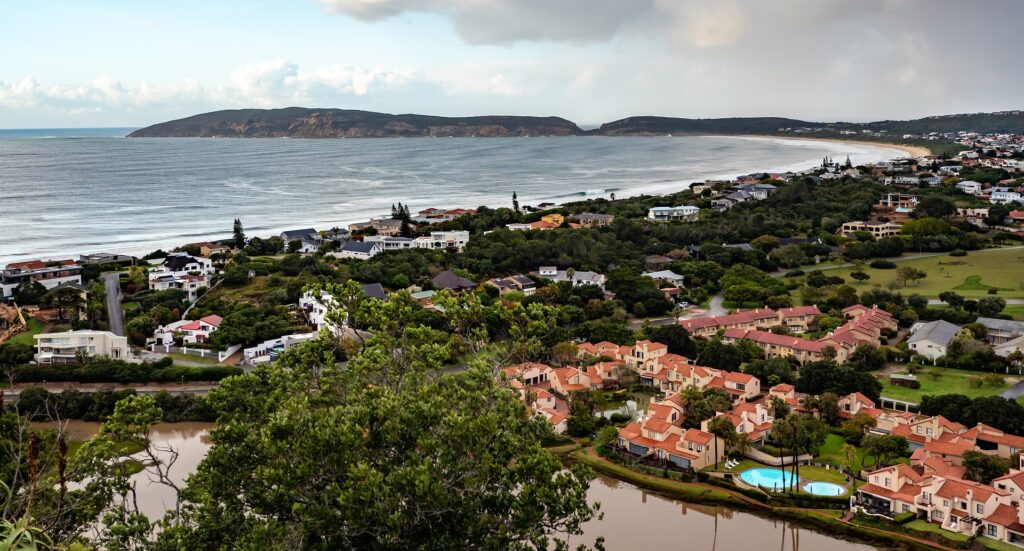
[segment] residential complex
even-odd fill
[[[7,301],[12,298],[19,285],[30,283],[37,283],[49,290],[66,283],[82,284],[81,266],[72,259],[50,261],[36,260],[21,262],[9,263],[0,273],[0,301]]]
[[[59,333],[45,333],[35,335],[36,345],[35,361],[40,364],[74,365],[80,362],[82,356],[87,357],[106,357],[114,359],[125,359],[131,356],[126,337],[116,335],[107,331],[78,330]]]

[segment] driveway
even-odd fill
[[[104,282],[110,331],[119,336],[125,336],[123,314],[121,307],[121,297],[119,281],[119,273],[105,273],[100,276]]]
[[[1020,397],[1024,395],[1024,380],[1021,380],[1012,386],[1001,393],[1000,396],[1007,399],[1015,400]]]

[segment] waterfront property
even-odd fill
[[[654,221],[662,222],[667,221],[689,221],[696,220],[699,215],[699,207],[688,205],[682,205],[675,207],[652,207],[648,212],[648,219]]]
[[[81,266],[71,259],[48,261],[38,260],[10,263],[0,272],[0,301],[6,301],[12,298],[19,285],[31,283],[37,283],[43,286],[46,290],[50,290],[62,284],[68,283],[81,284]]]
[[[33,359],[40,364],[54,364],[58,365],[77,364],[82,356],[89,357],[106,357],[114,359],[125,359],[131,356],[126,337],[116,335],[108,331],[79,330],[59,333],[45,333],[35,335],[36,343],[36,352]]]
[[[217,330],[223,321],[222,317],[215,315],[209,315],[197,320],[182,320],[159,326],[154,333],[153,339],[156,344],[165,345],[206,343],[210,342],[210,335]]]

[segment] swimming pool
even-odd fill
[[[826,482],[816,482],[809,482],[803,485],[803,490],[814,495],[827,496],[838,496],[842,495],[846,492],[846,488],[837,484]]]
[[[799,477],[794,478],[793,473],[775,468],[753,468],[742,472],[739,477],[746,483],[755,486],[771,490],[783,490],[790,486],[794,481],[799,482]]]

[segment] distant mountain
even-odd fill
[[[292,107],[281,109],[250,109],[218,111],[153,125],[133,132],[128,137],[202,137],[269,138],[279,137],[312,138],[427,137],[452,137],[567,136],[584,134],[582,130],[570,121],[556,117],[503,116],[443,117],[408,114],[396,115],[354,110],[301,108]]]
[[[885,131],[891,135],[939,133],[962,131],[985,133],[1024,133],[1024,111],[1005,111],[1007,112],[935,116],[912,120],[896,121],[889,120],[866,123],[837,122],[829,123],[803,121],[794,119],[766,117],[737,118],[695,119],[647,116],[631,117],[607,123],[591,132],[598,135],[640,136],[644,135],[751,134],[766,135],[787,134],[798,128],[816,128],[834,132],[867,130],[874,131]]]
[[[723,118],[698,119],[646,116],[630,117],[604,124],[595,130],[584,131],[571,121],[557,117],[503,116],[443,117],[409,114],[398,115],[352,110],[290,107],[282,109],[250,109],[217,111],[158,124],[132,132],[128,137],[209,137],[260,138],[284,137],[307,138],[428,137],[452,137],[570,136],[583,135],[617,136],[707,135],[791,135],[798,129],[815,129],[815,135],[837,134],[843,131],[884,131],[896,139],[902,135],[970,131],[982,133],[1024,132],[1024,111],[937,116],[905,121],[882,121],[866,123],[835,122],[827,123],[775,117]]]

